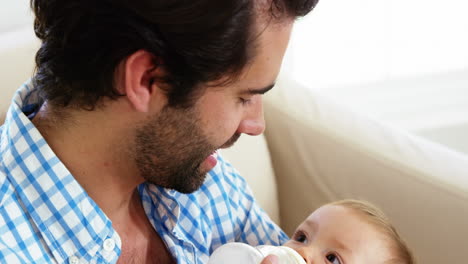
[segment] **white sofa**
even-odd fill
[[[298,224],[313,210],[324,203],[343,198],[359,198],[371,201],[383,208],[409,243],[421,264],[465,263],[465,251],[468,247],[468,157],[354,113],[348,109],[335,104],[317,93],[288,79],[287,75],[281,75],[276,87],[265,98],[265,113],[267,128],[264,136],[256,137],[243,136],[237,146],[222,152],[248,180],[259,202],[271,216],[290,234]],[[24,29],[0,36],[0,121],[15,89],[32,74],[34,51],[39,47],[30,29]]]

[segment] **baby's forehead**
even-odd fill
[[[312,213],[302,222],[298,228],[308,231],[313,234],[317,233],[321,231],[325,232],[329,235],[334,234],[339,235],[344,232],[352,234],[358,229],[359,231],[366,230],[372,231],[372,233],[383,233],[380,228],[373,223],[366,214],[356,209],[340,205],[335,205],[326,205],[319,208]]]
[[[328,204],[320,207],[314,211],[306,218],[304,222],[307,222],[315,225],[318,221],[318,223],[325,220],[329,220],[331,218],[354,217],[358,217],[358,213],[354,210],[350,208],[344,206],[338,205],[332,205]]]
[[[351,218],[372,224],[376,218],[376,217],[371,216],[368,212],[363,209],[348,206],[345,204],[328,204],[323,206],[322,206],[317,209],[310,214],[305,220],[306,221],[319,222],[325,220],[340,218],[338,219],[344,218],[348,219]]]

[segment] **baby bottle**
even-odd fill
[[[290,248],[282,246],[271,246],[267,245],[254,247],[243,243],[232,242],[234,243],[228,243],[215,250],[209,259],[208,264],[260,264],[265,257],[269,255],[277,255],[280,264],[306,264],[303,258],[297,252]]]

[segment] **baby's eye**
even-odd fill
[[[341,264],[341,263],[340,259],[336,256],[337,255],[333,253],[329,253],[326,257],[329,262],[333,264]]]
[[[300,232],[296,232],[294,236],[294,240],[301,243],[307,243],[307,237],[304,233],[299,231]]]

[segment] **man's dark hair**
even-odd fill
[[[182,106],[188,104],[198,84],[215,81],[226,75],[235,78],[255,55],[254,46],[251,42],[255,33],[256,5],[260,2],[265,2],[270,6],[269,11],[271,19],[279,22],[285,18],[294,18],[305,15],[313,9],[318,0],[118,0],[31,0],[31,6],[36,16],[34,24],[36,34],[43,42],[36,56],[36,73],[32,80],[43,98],[53,105],[64,107],[69,105],[92,110],[102,97],[116,98],[120,96],[114,86],[114,76],[118,65],[130,55],[139,50],[145,50],[154,55],[156,65],[164,70],[164,77],[154,81],[162,82],[167,89],[170,106]]]

